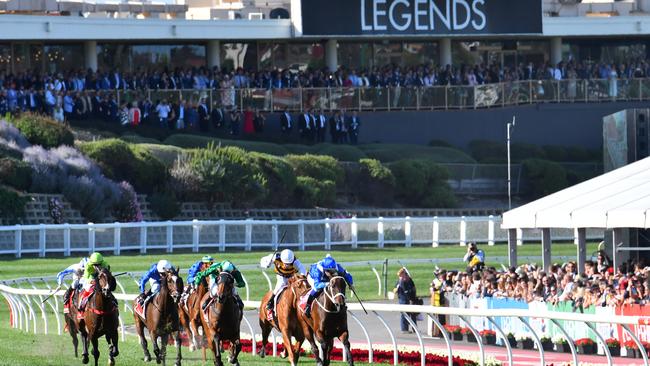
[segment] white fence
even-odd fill
[[[14,255],[19,258],[26,254],[36,254],[43,258],[49,253],[59,253],[69,257],[74,252],[88,253],[96,251],[111,252],[117,256],[123,251],[138,251],[143,254],[150,250],[163,250],[169,253],[179,250],[198,252],[203,249],[217,250],[223,252],[230,248],[248,251],[275,248],[280,244],[284,247],[294,247],[301,250],[316,247],[328,250],[338,247],[374,246],[380,248],[390,245],[410,246],[419,245],[459,244],[464,246],[468,242],[493,244],[507,241],[507,231],[500,229],[501,217],[482,217],[344,218],[313,220],[249,220],[175,221],[95,224],[26,225],[0,226],[0,255]],[[540,234],[537,230],[518,232],[518,242],[540,240]],[[553,240],[574,240],[575,236],[571,230],[553,230]],[[588,238],[603,238],[603,230],[588,231]]]
[[[621,327],[622,331],[636,343],[642,354],[644,364],[648,366],[648,358],[644,347],[630,327],[641,324],[647,324],[650,318],[635,316],[616,316],[604,317],[591,314],[565,313],[511,309],[473,309],[370,303],[364,306],[384,327],[392,342],[394,366],[398,364],[398,345],[392,331],[381,314],[424,313],[439,328],[445,341],[449,360],[449,366],[453,365],[452,358],[454,351],[450,336],[438,320],[437,314],[458,316],[472,332],[477,340],[478,353],[480,354],[479,364],[485,365],[485,352],[479,330],[472,326],[472,319],[483,318],[494,325],[498,336],[505,344],[509,365],[514,365],[512,350],[504,332],[497,325],[494,318],[518,319],[528,329],[538,349],[540,365],[545,365],[545,352],[538,334],[528,322],[532,319],[545,319],[556,324],[568,340],[574,365],[579,365],[579,358],[573,341],[562,325],[566,322],[581,322],[594,330],[600,343],[604,350],[608,365],[613,365],[613,360],[609,350],[605,345],[605,340],[596,330],[594,324],[608,324]],[[61,289],[45,302],[44,297],[53,293],[47,281],[40,279],[21,279],[11,281],[16,287],[0,284],[0,294],[6,299],[11,311],[11,327],[36,334],[42,328],[44,333],[48,332],[48,318],[53,314],[57,324],[56,328],[59,335],[63,333],[62,306],[60,298],[64,293]],[[366,339],[369,363],[373,364],[373,340],[364,323],[352,312],[362,310],[358,303],[349,303],[348,308],[350,318],[359,325]],[[132,310],[128,304],[136,298],[135,294],[116,293],[115,297],[124,303],[124,311]],[[426,354],[424,340],[413,323],[419,345],[422,366],[426,365],[425,358]],[[253,340],[257,338],[249,319],[244,317],[244,329],[248,328]],[[246,301],[245,306],[259,309],[260,301]],[[35,284],[41,280],[49,289],[39,289]],[[122,339],[124,341],[124,325],[120,316]],[[273,335],[274,355],[277,355],[276,340]],[[253,341],[252,353],[256,354],[256,342]],[[20,288],[25,284],[32,289]],[[405,318],[411,323],[410,317]]]

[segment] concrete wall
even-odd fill
[[[359,138],[361,143],[377,142],[392,143],[426,144],[432,140],[443,140],[459,147],[465,147],[471,140],[482,139],[506,142],[506,123],[516,116],[516,125],[512,137],[512,142],[542,145],[547,144],[596,148],[602,147],[602,117],[620,110],[631,108],[648,108],[648,103],[634,102],[620,103],[606,103],[546,104],[490,109],[442,111],[369,112],[360,114],[362,125]],[[279,115],[273,114],[267,119],[267,130],[279,133]],[[292,136],[297,136],[295,129]],[[297,120],[297,113],[293,118]]]

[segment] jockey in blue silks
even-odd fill
[[[311,307],[312,303],[321,293],[325,289],[329,283],[329,278],[327,274],[333,275],[335,274],[344,278],[351,288],[353,285],[353,280],[352,275],[348,272],[332,258],[330,254],[328,254],[320,261],[311,265],[307,277],[308,282],[312,287],[305,305],[305,314],[308,318],[311,317]]]
[[[62,286],[64,278],[68,275],[72,275],[73,282],[67,290],[64,296],[64,304],[67,305],[70,299],[72,292],[79,289],[80,285],[83,285],[82,278],[85,268],[88,262],[88,257],[81,259],[78,263],[74,263],[62,271],[57,274],[57,282],[58,286]]]
[[[161,274],[172,269],[172,265],[169,261],[165,260],[160,260],[159,262],[152,264],[149,270],[143,276],[140,281],[140,290],[141,294],[139,295],[138,299],[143,309],[145,304],[154,296],[160,291],[160,286]],[[150,289],[146,294],[145,291],[146,285],[148,282],[150,285]]]

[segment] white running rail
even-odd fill
[[[416,245],[427,245],[435,247],[441,244],[458,244],[462,246],[469,242],[493,244],[507,241],[507,231],[500,229],[501,218],[493,216],[449,217],[353,218],[309,220],[202,220],[123,223],[51,224],[0,226],[0,255],[13,255],[18,258],[26,254],[35,254],[44,258],[49,252],[69,257],[73,252],[87,253],[96,251],[111,252],[117,256],[123,251],[134,251],[145,253],[150,250],[163,250],[169,253],[179,250],[189,250],[196,252],[205,249],[223,252],[230,248],[249,251],[275,249],[280,245],[302,250],[313,247],[329,250],[335,247],[356,248],[361,245],[382,248],[389,245],[409,246]],[[535,231],[519,231],[517,239],[519,245],[527,240],[540,240],[540,233]],[[554,240],[575,240],[574,232],[570,230],[559,230],[552,233]],[[591,231],[587,233],[589,239],[603,239],[603,231]]]
[[[449,335],[439,322],[436,315],[455,315],[467,320],[466,324],[476,336],[480,355],[479,365],[485,365],[485,355],[480,334],[471,325],[469,319],[478,317],[485,318],[494,325],[494,318],[507,318],[518,319],[530,329],[540,355],[540,365],[545,365],[543,348],[539,338],[528,324],[528,318],[546,319],[558,325],[567,336],[559,321],[581,322],[593,327],[597,322],[621,326],[623,330],[637,345],[642,354],[644,364],[648,365],[648,356],[641,342],[631,330],[630,326],[649,323],[650,317],[630,316],[610,316],[605,318],[591,314],[544,312],[516,309],[471,309],[372,303],[367,303],[364,307],[384,325],[392,340],[394,359],[394,365],[397,365],[398,346],[392,333],[381,314],[425,313],[440,330],[446,343],[450,366],[452,366],[453,346]],[[43,297],[53,294],[51,290],[39,289],[32,284],[32,289],[20,288],[20,284],[28,281],[24,279],[8,281],[4,283],[15,283],[17,287],[0,284],[0,294],[6,299],[11,311],[12,327],[36,334],[39,330],[39,317],[43,322],[43,333],[48,333],[48,310],[56,317],[58,334],[62,334],[61,307],[59,298],[65,292],[61,289],[43,304]],[[350,312],[352,318],[362,329],[367,341],[369,363],[373,364],[373,346],[372,337],[362,322]],[[509,364],[514,366],[512,351],[504,333],[497,326],[497,335],[505,342]],[[426,352],[422,337],[418,330],[414,327],[420,344],[421,366],[425,365]],[[135,294],[114,293],[115,297],[126,305],[135,299]],[[574,365],[578,365],[579,359],[572,339],[567,337],[571,348]],[[244,322],[254,340],[256,335],[249,320],[245,317]],[[358,303],[348,303],[348,311],[357,311],[362,310]],[[259,308],[260,301],[245,301],[246,307]],[[613,365],[613,358],[605,346],[605,355],[608,365]],[[124,326],[120,315],[122,338],[124,340]],[[277,354],[275,337],[273,335],[274,355]],[[252,353],[256,354],[256,342],[252,342],[253,346]],[[599,342],[605,342],[599,337]]]

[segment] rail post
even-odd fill
[[[198,221],[199,220],[195,219],[191,221],[193,222],[192,229],[192,252],[196,253],[199,252],[200,226],[198,225]]]
[[[223,220],[220,220],[219,229],[219,250],[220,252],[224,252],[226,247],[226,227],[225,220],[221,219]]]
[[[166,230],[166,252],[168,253],[172,253],[173,251],[173,228],[172,223],[171,221],[167,221]]]
[[[140,231],[140,253],[144,255],[147,251],[147,226],[144,225],[144,222],[141,222]]]
[[[379,217],[378,220],[377,225],[378,241],[378,245],[379,249],[384,248],[384,239],[385,241],[384,234],[384,228],[383,217]]]
[[[39,244],[39,255],[40,259],[45,257],[46,249],[46,236],[45,225],[43,224],[39,224],[39,238],[38,236]]]
[[[460,234],[459,232],[460,238],[460,246],[465,246],[467,245],[466,238],[466,234],[467,226],[466,217],[464,216],[461,217],[460,226]]]
[[[405,219],[404,227],[405,241],[405,246],[408,248],[412,246],[412,230],[411,225],[410,218],[408,215]]]
[[[96,235],[94,227],[94,223],[90,222],[89,222],[87,226],[88,226],[88,245],[89,253],[91,253],[95,252],[95,245]]]
[[[119,225],[119,223],[115,222],[115,225],[113,239],[114,245],[113,252],[115,256],[120,255],[121,249],[121,229]]]
[[[388,260],[389,259],[385,258],[382,265],[383,285],[383,297],[387,299],[387,294],[388,274]]]
[[[304,229],[305,229],[303,220],[297,220],[299,221],[298,230],[298,242],[300,252],[305,250],[305,238]]]
[[[325,250],[331,250],[331,226],[330,219],[326,217],[325,222],[325,237],[324,235],[325,241]]]
[[[272,247],[276,250],[278,249],[279,245],[279,238],[278,240],[279,235],[278,230],[279,232],[278,225],[275,219],[271,221],[273,222],[273,223],[271,227],[271,241]]]
[[[70,226],[67,222],[66,224],[64,224],[63,234],[64,246],[64,255],[65,257],[69,257],[71,253],[70,243],[71,244]]]
[[[488,219],[488,245],[490,246],[494,246],[495,244],[495,220],[493,215],[490,215]]]
[[[247,251],[251,251],[252,247],[252,220],[250,219],[246,219],[245,230],[245,250]]]
[[[432,230],[432,247],[434,247],[434,248],[439,246],[439,221],[437,216],[436,215],[433,219]]]
[[[351,225],[350,223],[351,229],[351,234],[352,248],[355,249],[358,247],[358,225],[356,220],[356,216],[351,217]]]
[[[516,231],[516,240],[517,246],[522,246],[523,244],[523,231],[521,228],[517,228]]]

